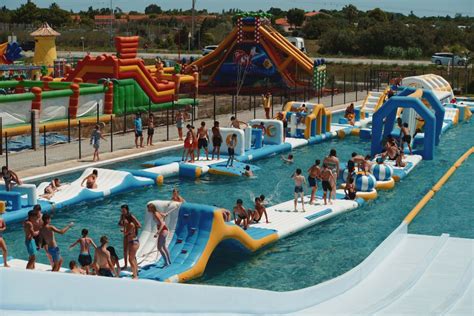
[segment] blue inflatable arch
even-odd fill
[[[396,118],[397,110],[399,108],[412,108],[425,120],[424,133],[424,145],[422,150],[415,153],[423,155],[423,159],[432,160],[434,155],[434,148],[436,141],[438,128],[437,127],[438,123],[434,113],[424,105],[420,99],[411,97],[396,95],[398,96],[391,97],[380,109],[373,114],[372,127],[372,133],[371,154],[374,156],[382,152],[382,141],[392,132]],[[442,120],[444,117],[444,108],[443,113]],[[414,88],[410,94],[414,92]],[[442,131],[440,127],[438,131]]]

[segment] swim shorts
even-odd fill
[[[403,136],[402,140],[407,143],[410,143],[411,141],[411,135],[406,135],[404,136]]]
[[[87,266],[89,266],[92,262],[92,258],[90,254],[80,254],[78,258],[78,261],[82,267]]]
[[[48,252],[51,256],[54,263],[58,262],[59,261],[61,257],[60,255],[60,251],[58,247],[48,247]]]
[[[308,176],[308,183],[310,187],[316,187],[317,185],[317,179],[310,176]]]
[[[198,148],[200,149],[209,147],[208,146],[208,142],[206,138],[200,138],[198,141]]]
[[[331,191],[332,191],[332,188],[330,182],[326,180],[323,180],[322,183],[322,187],[324,192]]]
[[[233,156],[235,154],[235,150],[232,148],[228,148],[228,154],[229,156]]]
[[[100,276],[107,277],[114,277],[114,276],[111,270],[109,269],[104,268],[100,268],[98,272],[99,277]]]
[[[222,143],[222,139],[221,137],[217,137],[215,135],[212,139],[213,145],[213,147],[220,147]]]
[[[303,187],[301,186],[295,186],[294,191],[296,193],[303,193]]]
[[[142,137],[143,136],[143,132],[141,131],[135,131],[135,137]]]
[[[153,128],[149,128],[148,127],[147,132],[149,136],[154,135],[155,129]]]
[[[35,243],[34,239],[29,239],[31,240],[25,240],[25,245],[27,249],[29,256],[35,256],[37,252]]]

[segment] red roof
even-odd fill
[[[290,26],[290,25],[287,20],[287,18],[279,18],[275,20],[275,24],[277,25],[284,26]]]
[[[312,17],[321,13],[318,11],[311,11],[313,12],[309,12],[305,13],[305,17]]]
[[[113,15],[96,15],[95,17],[94,15],[94,20],[108,20],[115,19],[115,16]]]

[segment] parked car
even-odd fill
[[[205,46],[202,50],[202,55],[204,56],[210,53],[215,50],[218,46],[219,45],[207,45],[209,46]]]
[[[286,39],[290,42],[296,47],[303,52],[306,52],[305,46],[304,39],[300,37],[286,37]]]
[[[459,66],[464,66],[468,60],[464,57],[463,57],[450,53],[440,52],[442,53],[435,53],[431,58],[432,63],[439,65],[449,65],[453,64]],[[454,58],[454,64],[453,61],[453,56]]]

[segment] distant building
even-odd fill
[[[285,32],[289,32],[293,30],[294,29],[293,27],[288,21],[286,17],[282,18],[279,18],[275,20],[275,25],[276,25],[282,28]],[[309,12],[306,12],[305,15],[305,21],[304,21],[302,26],[311,18],[317,15],[322,14],[318,11],[313,11]],[[296,29],[297,29],[301,28],[297,26]]]

